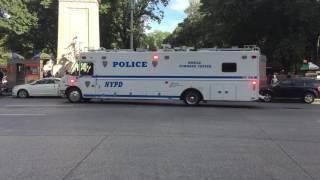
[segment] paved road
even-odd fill
[[[303,180],[320,179],[320,128],[319,105],[308,105],[296,103],[216,103],[193,108],[184,106],[176,102],[169,103],[163,102],[99,102],[83,104],[70,104],[62,99],[20,99],[1,97],[0,105],[0,179],[9,180],[129,180],[214,180],[218,179],[235,180],[269,180],[273,179],[286,180]]]

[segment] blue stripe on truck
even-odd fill
[[[84,97],[112,97],[129,98],[151,98],[168,99],[180,99],[180,97],[178,96],[163,96],[147,95],[118,95],[102,94],[84,94]]]
[[[135,79],[154,79],[248,79],[248,77],[246,76],[91,76],[94,78],[118,78]]]

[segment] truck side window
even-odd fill
[[[222,72],[237,72],[237,64],[235,63],[223,63],[222,66]]]
[[[84,62],[86,63],[81,63],[80,66],[80,74],[83,75],[88,75],[90,76],[94,75],[94,64],[90,62]]]

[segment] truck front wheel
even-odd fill
[[[67,94],[68,100],[72,103],[79,103],[81,101],[82,97],[80,90],[76,88],[73,88],[69,90]]]
[[[198,105],[202,99],[202,97],[200,93],[198,91],[194,90],[190,90],[185,93],[184,94],[183,99],[185,103],[186,104],[192,106]]]

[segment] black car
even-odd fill
[[[274,99],[300,99],[304,101],[306,103],[310,104],[314,102],[315,98],[319,98],[320,94],[320,82],[316,80],[312,79],[309,79],[302,78],[298,79],[289,79],[281,81],[275,84],[265,88],[260,89],[260,93],[263,97],[264,102],[270,102]]]

